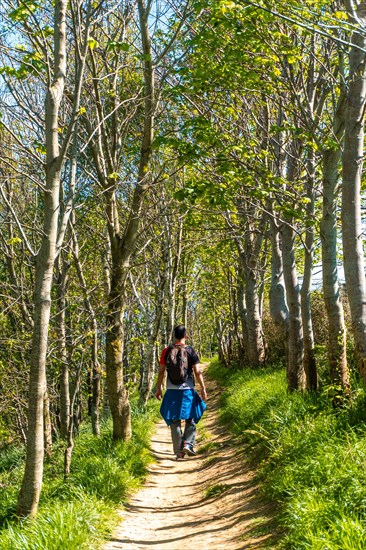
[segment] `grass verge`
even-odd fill
[[[280,503],[278,521],[285,528],[286,534],[278,547],[294,550],[360,550],[366,548],[366,408],[365,391],[362,387],[357,389],[349,406],[339,410],[333,409],[327,394],[287,394],[285,371],[271,368],[239,371],[224,368],[214,361],[209,370],[209,376],[219,381],[224,388],[221,405],[221,417],[242,443],[250,444],[259,466],[259,473],[264,491],[271,499]]]
[[[95,438],[90,432],[90,426],[85,425],[75,441],[70,477],[63,481],[63,446],[61,442],[54,448],[54,456],[46,461],[43,487],[38,515],[35,520],[18,522],[13,516],[23,471],[24,452],[20,449],[10,448],[0,451],[0,549],[5,550],[63,550],[100,549],[102,540],[109,536],[118,522],[117,508],[126,501],[129,494],[140,485],[146,474],[148,465],[152,460],[149,451],[149,437],[158,413],[158,402],[152,402],[145,411],[135,408],[133,416],[133,439],[129,442],[112,442],[110,421],[103,424],[100,438]]]

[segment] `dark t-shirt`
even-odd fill
[[[182,390],[187,389],[194,388],[193,366],[199,363],[199,358],[195,350],[190,346],[184,346],[187,354],[188,364],[188,376],[187,381],[179,385],[176,385],[171,382],[167,375],[167,389],[178,389]],[[170,347],[166,347],[162,352],[159,363],[166,366],[166,355],[169,348]]]

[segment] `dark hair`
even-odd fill
[[[179,340],[183,339],[186,335],[186,329],[184,325],[179,325],[174,328],[174,335],[177,340]]]

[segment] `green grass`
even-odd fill
[[[197,453],[198,455],[205,454],[215,449],[217,446],[218,445],[213,442],[208,442],[201,445],[200,446],[197,451]]]
[[[222,494],[229,488],[226,484],[214,484],[210,486],[204,491],[204,498],[207,499],[220,496]]]
[[[264,491],[271,499],[280,503],[279,521],[287,533],[279,546],[283,548],[322,550],[360,550],[366,548],[366,409],[365,390],[358,386],[350,405],[340,410],[334,410],[325,392],[319,395],[309,394],[287,393],[285,374],[283,370],[270,368],[240,371],[224,369],[214,362],[208,373],[226,387],[222,397],[221,417],[230,427],[240,442],[250,445],[256,459],[260,464],[259,471]]]
[[[102,545],[101,541],[110,535],[118,520],[117,508],[125,503],[130,493],[140,485],[146,474],[148,465],[152,460],[149,451],[149,438],[153,424],[157,417],[158,403],[153,401],[144,412],[135,407],[133,418],[133,438],[129,443],[113,442],[111,435],[111,421],[102,424],[101,438],[95,438],[90,432],[90,426],[86,425],[82,427],[80,435],[76,437],[70,476],[65,482],[63,478],[63,454],[64,446],[61,441],[55,446],[54,456],[46,461],[43,487],[40,502],[39,513],[34,521],[17,522],[14,516],[17,496],[22,478],[24,452],[20,449],[8,448],[0,452],[0,548],[6,550],[60,550],[99,549]]]
[[[17,447],[8,445],[3,448],[0,453],[0,473],[12,470],[15,467],[20,465],[24,459],[25,455],[25,451],[24,447]]]

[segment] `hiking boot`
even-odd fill
[[[183,449],[184,454],[185,454],[189,456],[196,456],[196,452],[194,450],[192,445],[188,443],[185,443]]]
[[[178,461],[183,459],[185,455],[184,452],[180,452],[176,454],[176,460]]]

